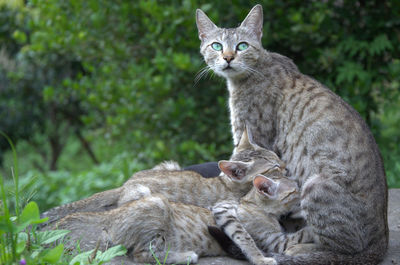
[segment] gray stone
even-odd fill
[[[385,258],[381,265],[400,265],[400,189],[389,189],[389,200],[388,215],[389,231],[390,229],[389,236],[389,248]]]
[[[400,265],[400,189],[390,189],[389,192],[389,197],[388,218],[390,233],[389,243],[389,247],[388,251],[384,260],[380,265]],[[199,265],[250,265],[250,263],[246,261],[242,261],[233,259],[226,257],[206,257],[199,260]],[[123,264],[126,265],[144,265],[142,264],[136,264],[131,261],[125,257],[118,257],[108,264],[117,265]]]

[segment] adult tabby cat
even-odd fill
[[[135,174],[120,187],[95,194],[87,198],[51,209],[41,216],[49,218],[49,223],[56,221],[69,214],[76,212],[97,212],[104,211],[119,207],[124,204],[141,198],[148,195],[157,193],[162,195],[171,201],[194,205],[202,207],[209,207],[218,201],[225,200],[233,200],[238,201],[242,196],[246,195],[252,186],[252,178],[257,174],[265,173],[276,168],[284,169],[285,165],[274,152],[258,146],[250,141],[246,130],[245,129],[238,148],[238,152],[228,161],[223,160],[219,162],[219,166],[224,174],[214,178],[204,178],[195,172],[179,170],[177,165],[169,163],[163,163],[151,170],[147,170],[141,171]]]
[[[370,130],[357,112],[339,97],[317,81],[301,73],[293,62],[287,57],[264,50],[261,43],[263,19],[262,7],[256,4],[238,28],[218,28],[201,9],[196,11],[196,21],[201,42],[200,51],[209,68],[226,79],[229,93],[229,105],[234,145],[237,146],[245,124],[249,127],[255,142],[262,147],[275,151],[287,165],[288,175],[297,179],[301,188],[301,207],[308,226],[316,240],[311,254],[308,248],[299,246],[296,253],[290,253],[301,257],[276,256],[271,264],[361,264],[376,264],[382,259],[386,251],[388,242],[387,207],[387,184],[381,156]],[[235,147],[234,154],[238,151]],[[266,238],[265,242],[271,242]]]
[[[70,230],[70,241],[66,242],[69,248],[75,246],[77,240],[80,240],[80,248],[86,250],[91,249],[98,244],[100,249],[105,249],[108,245],[123,244],[129,251],[129,256],[136,262],[145,263],[155,261],[149,249],[150,243],[152,249],[159,259],[163,260],[168,252],[167,263],[185,263],[189,260],[195,264],[200,256],[220,256],[226,254],[207,230],[208,225],[215,225],[213,216],[208,209],[192,205],[171,202],[161,195],[155,194],[123,205],[113,210],[102,212],[85,212],[70,214],[54,224],[54,228]],[[274,233],[279,232],[281,228],[278,220],[280,214],[284,214],[298,207],[300,193],[295,181],[283,177],[280,168],[273,168],[266,176],[279,177],[278,179],[271,179],[262,175],[257,175],[254,179],[254,189],[241,199],[240,204],[234,203],[238,211],[237,217],[251,236],[255,237],[259,234]],[[255,249],[257,254],[262,257],[262,253],[253,244],[251,249]],[[240,226],[236,231],[237,236],[245,232]],[[216,209],[224,207],[224,202],[217,204]],[[253,243],[248,236],[244,244],[248,242]]]

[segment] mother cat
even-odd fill
[[[301,205],[303,215],[307,223],[306,229],[312,232],[315,244],[310,245],[298,245],[295,251],[286,252],[296,257],[278,256],[270,263],[295,264],[376,264],[384,257],[388,242],[387,207],[387,184],[381,156],[370,130],[357,112],[339,97],[315,80],[301,73],[293,62],[284,56],[264,50],[261,43],[263,18],[261,5],[256,5],[238,28],[218,28],[203,11],[197,9],[196,20],[201,42],[200,50],[209,68],[227,80],[230,114],[234,144],[237,146],[246,124],[252,133],[254,140],[258,145],[275,151],[287,164],[288,176],[293,176],[297,179],[302,190]],[[276,239],[266,239],[267,245]]]

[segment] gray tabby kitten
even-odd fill
[[[136,173],[121,187],[95,194],[87,198],[51,209],[43,214],[43,217],[49,217],[49,223],[53,222],[69,214],[76,212],[96,212],[103,211],[115,208],[127,203],[155,193],[163,195],[167,199],[174,202],[179,202],[204,207],[208,207],[221,200],[233,200],[237,201],[251,189],[252,185],[252,178],[257,174],[265,173],[275,168],[280,168],[284,169],[285,165],[274,152],[262,148],[250,142],[247,131],[244,131],[241,141],[238,147],[238,152],[228,161],[223,160],[219,162],[219,166],[224,174],[214,178],[204,178],[200,175],[191,171],[183,171],[172,164],[172,169],[170,163],[164,163],[155,170],[147,170]]]
[[[164,260],[168,251],[166,263],[187,263],[188,259],[191,263],[197,263],[199,256],[220,256],[226,254],[207,230],[208,226],[215,225],[214,218],[210,210],[201,207],[168,201],[164,196],[156,194],[123,205],[113,210],[102,212],[84,212],[68,215],[55,224],[52,228],[71,230],[70,239],[67,243],[69,247],[73,247],[79,239],[80,248],[85,250],[94,248],[97,244],[102,251],[110,245],[123,244],[129,251],[129,256],[136,262],[145,263],[155,261],[149,249],[149,245],[160,260]],[[286,213],[298,207],[299,197],[298,187],[295,181],[284,178],[274,180],[258,174],[254,180],[254,188],[241,201],[239,206],[235,203],[238,212],[237,217],[249,233],[254,237],[259,233],[270,233],[279,232],[281,228],[278,221],[279,213]],[[235,234],[244,234],[247,232],[239,227]],[[251,240],[250,236],[245,238],[245,243]],[[276,175],[276,171],[268,175]],[[223,202],[217,208],[223,207]],[[231,200],[228,205],[233,205]]]
[[[230,114],[234,144],[237,146],[246,123],[253,136],[254,141],[262,147],[275,151],[287,165],[288,175],[298,180],[302,192],[301,207],[308,226],[315,238],[314,253],[310,253],[309,248],[298,246],[296,254],[307,253],[301,257],[303,264],[358,264],[376,264],[382,259],[386,252],[388,241],[387,206],[387,184],[381,156],[370,130],[357,112],[339,97],[317,81],[301,73],[290,58],[264,50],[261,42],[263,21],[262,6],[256,5],[238,28],[218,28],[200,9],[196,13],[196,20],[201,42],[200,51],[209,68],[227,80]],[[294,257],[277,257],[276,261],[283,264],[297,264]],[[265,238],[266,245],[271,241]],[[239,150],[235,147],[234,154]]]

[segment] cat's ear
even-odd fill
[[[241,24],[240,26],[249,30],[254,34],[261,43],[263,24],[263,10],[261,5],[257,4],[257,5],[253,7],[247,16]]]
[[[250,162],[230,161],[222,160],[218,162],[218,165],[221,171],[234,181],[241,181],[245,178],[247,170],[250,166]]]
[[[202,10],[198,9],[196,11],[196,22],[198,30],[199,35],[199,39],[203,41],[207,34],[208,33],[216,29],[217,29],[217,27],[208,17]]]
[[[271,199],[277,198],[276,197],[278,189],[278,183],[271,179],[263,175],[256,175],[253,180],[253,185],[257,190],[260,194],[264,195]]]

